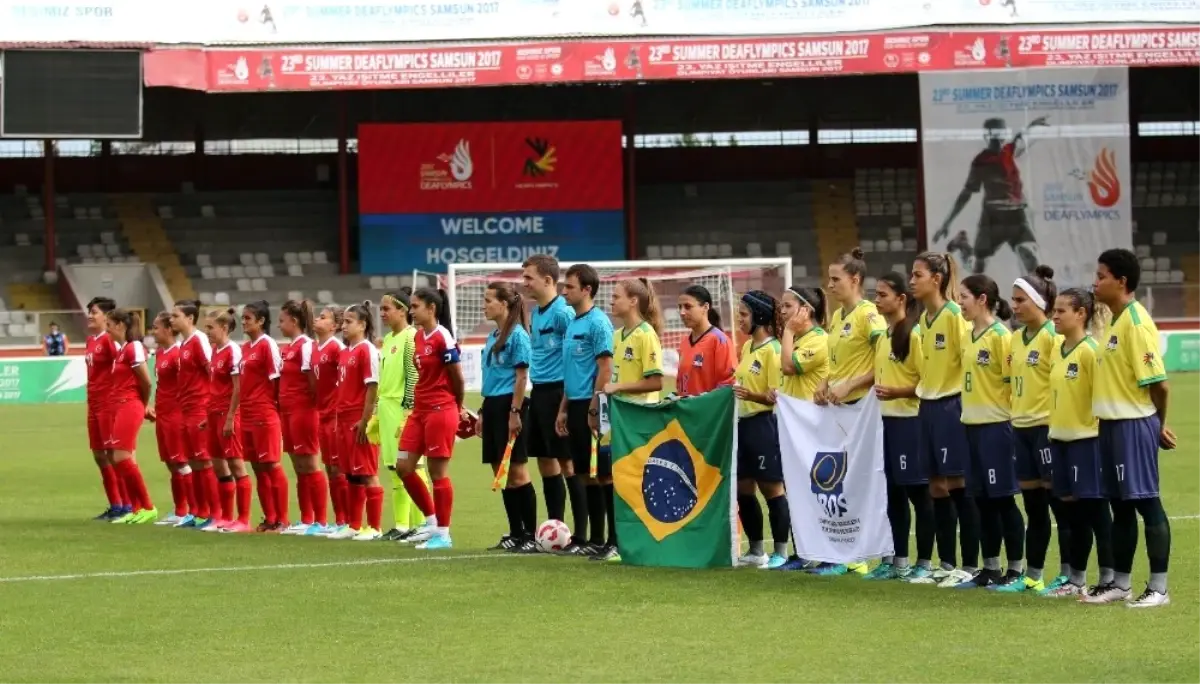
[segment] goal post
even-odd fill
[[[687,332],[678,315],[676,299],[691,284],[701,284],[710,291],[721,318],[721,326],[736,344],[740,344],[734,321],[740,296],[749,290],[762,289],[778,297],[792,282],[792,261],[790,257],[770,258],[652,260],[587,262],[599,272],[601,284],[595,299],[597,305],[611,315],[610,305],[613,289],[617,283],[628,278],[641,277],[650,281],[660,302],[664,320],[662,337],[664,371],[673,377],[677,368],[677,350]],[[450,264],[444,282],[455,328],[454,332],[462,348],[466,383],[469,389],[477,389],[481,382],[480,350],[494,326],[483,317],[484,294],[488,284],[494,282],[521,283],[522,266],[518,263],[483,263],[479,264]],[[559,262],[562,274],[571,266],[578,262]],[[529,310],[533,303],[527,300]]]

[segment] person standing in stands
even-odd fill
[[[61,332],[57,323],[51,322],[49,326],[49,331],[44,338],[44,345],[47,356],[63,356],[67,353],[68,347],[68,340],[64,333]]]

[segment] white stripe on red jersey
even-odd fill
[[[144,364],[146,360],[146,350],[140,341],[135,340],[127,343],[121,347],[113,364],[110,400],[115,403],[141,400],[137,378],[134,369]]]

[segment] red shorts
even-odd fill
[[[182,433],[184,450],[189,460],[202,461],[208,461],[212,458],[209,449],[209,427],[207,414],[202,412],[185,413],[182,419]],[[205,427],[201,428],[202,423]]]
[[[87,417],[87,424],[89,444],[89,448],[93,451],[105,451],[111,449],[109,442],[111,435],[108,434],[111,421],[111,415],[102,414],[96,409],[89,407]]]
[[[338,422],[339,452],[340,467],[345,475],[371,477],[378,475],[379,463],[380,458],[378,446],[368,442],[360,443],[357,438],[357,421],[346,420]]]
[[[327,467],[340,467],[340,462],[338,455],[338,451],[340,446],[336,428],[336,419],[332,418],[328,418],[321,421],[318,429],[320,449],[323,464]]]
[[[407,419],[400,438],[400,452],[416,456],[437,459],[449,459],[452,454],[459,422],[459,412],[457,407],[452,404],[447,407],[434,410],[415,410]]]
[[[165,463],[172,464],[180,464],[187,463],[188,459],[182,416],[174,416],[166,417],[159,413],[155,425],[155,429],[160,460]]]
[[[282,416],[282,430],[284,450],[291,454],[301,456],[314,455],[322,451],[319,435],[320,425],[318,412],[314,409],[294,411],[285,411]]]
[[[248,419],[241,421],[241,445],[245,455],[245,460],[254,463],[277,463],[281,460],[282,449],[280,420],[276,414],[263,419]]]
[[[215,412],[208,415],[209,454],[214,458],[233,459],[243,459],[243,453],[241,439],[241,423],[240,416],[235,415],[232,433],[226,437],[224,429],[227,416],[225,412]]]
[[[145,406],[139,401],[128,401],[114,405],[110,414],[111,422],[109,444],[109,448],[115,451],[136,452],[138,435],[145,418]]]

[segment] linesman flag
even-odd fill
[[[737,552],[735,464],[735,402],[731,387],[725,387],[703,395],[649,405],[636,403],[615,396],[610,402],[615,515],[621,561],[629,565],[698,568],[733,566]]]

